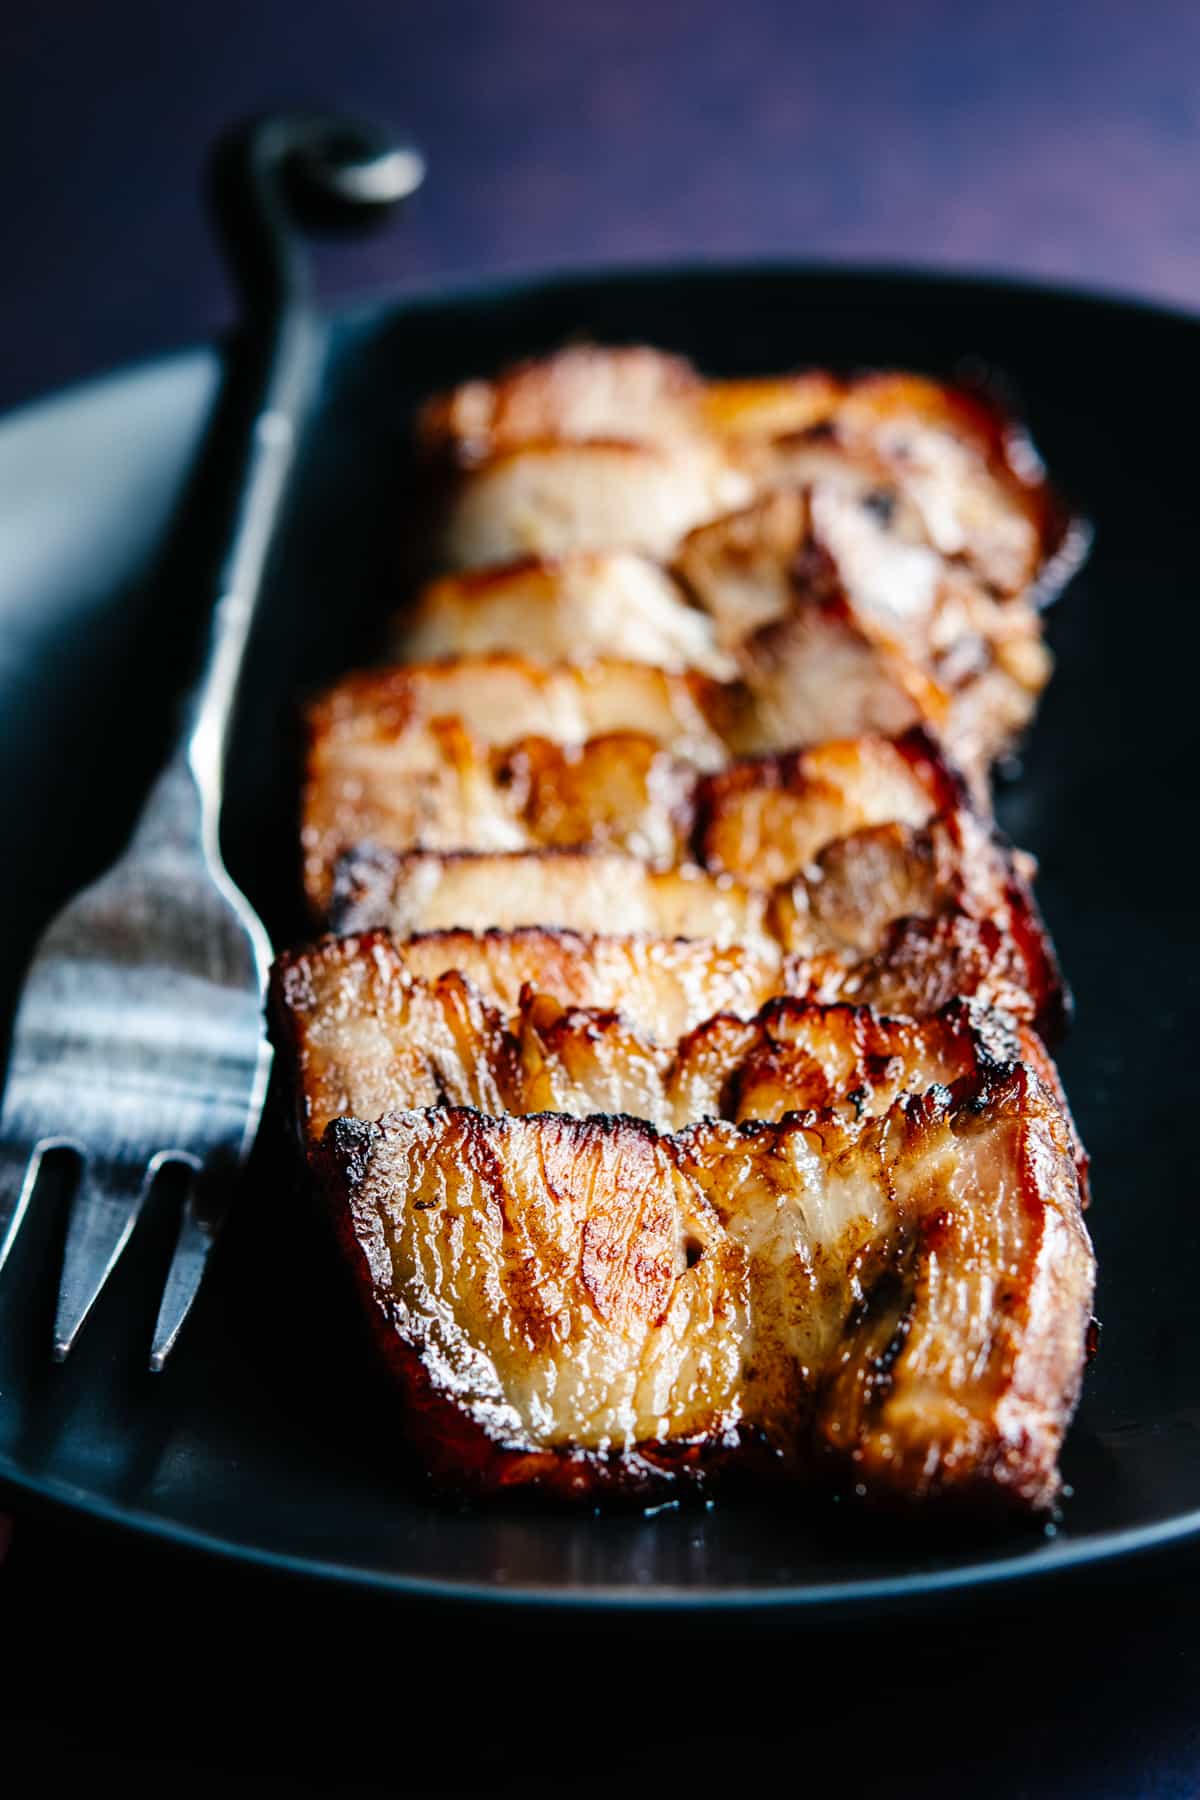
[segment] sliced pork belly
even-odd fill
[[[979,394],[912,375],[884,373],[841,383],[821,374],[709,385],[703,406],[709,425],[723,441],[737,445],[763,487],[828,480],[845,489],[870,484],[890,509],[899,503],[919,518],[926,543],[944,559],[962,559],[993,592],[1011,597],[1031,588],[1057,548],[1065,523],[1030,441],[998,406]]]
[[[925,543],[943,559],[960,562],[996,595],[1010,597],[1034,589],[1061,546],[1066,521],[1028,437],[998,403],[979,392],[908,373],[882,372],[846,380],[818,370],[773,377],[702,382],[686,361],[653,350],[578,346],[515,367],[488,381],[473,381],[428,403],[421,416],[418,436],[426,452],[467,470],[537,446],[621,442],[646,450],[713,449],[759,492],[818,480],[878,493],[919,521]],[[742,502],[733,500],[696,516],[711,518]]]
[[[964,785],[927,734],[919,730],[894,738],[869,735],[825,742],[782,754],[740,760],[697,784],[692,849],[698,863],[713,873],[727,873],[749,885],[768,888],[803,871],[828,843],[866,827],[890,822],[921,827],[942,811],[967,804]]]
[[[698,528],[685,539],[674,562],[678,577],[712,619],[716,642],[737,658],[751,701],[748,729],[773,744],[872,729],[895,732],[920,722],[936,730],[961,766],[980,773],[1012,744],[1029,719],[1051,669],[1037,614],[1025,601],[998,601],[974,578],[930,548],[911,509],[851,465],[842,485],[823,477],[816,486],[771,491],[749,508]],[[820,460],[806,472],[815,478]]]
[[[701,408],[705,386],[687,360],[651,348],[578,345],[510,367],[495,378],[471,381],[426,403],[418,422],[418,439],[425,453],[468,465],[535,441],[610,439],[667,444],[702,433]]]
[[[828,844],[800,878],[775,890],[770,918],[790,958],[790,989],[826,1001],[852,999],[891,1012],[922,1016],[937,1010],[956,996],[970,996],[1034,1025],[1047,1041],[1056,1041],[1064,1026],[1070,1004],[1052,944],[1033,897],[1026,859],[1010,851],[976,815],[962,809],[943,814],[922,828],[895,823],[865,828]]]
[[[531,559],[442,578],[428,585],[396,622],[392,649],[398,657],[416,660],[505,649],[543,661],[585,661],[592,657],[617,654],[627,660],[694,669],[725,680],[737,674],[736,659],[716,649],[712,623],[705,613],[688,602],[677,585],[659,565],[626,551],[580,552],[556,559]]]
[[[525,989],[551,994],[560,1005],[620,1013],[636,1032],[658,1043],[674,1043],[714,1014],[728,1013],[747,1018],[785,989],[779,949],[770,943],[720,946],[704,940],[654,938],[643,934],[591,934],[533,926],[511,930],[449,930],[424,933],[399,943],[382,931],[322,940],[317,947],[282,958],[278,970],[288,972],[288,1006],[292,1011],[308,1009],[304,984],[320,982],[312,1005],[340,1009],[350,1029],[363,1005],[377,1013],[388,1009],[374,997],[417,980],[428,984],[449,973],[464,977],[485,1002],[507,1017],[517,1013]]]
[[[857,1000],[897,1014],[929,1015],[960,994],[1032,1023],[1051,1042],[1062,1032],[1068,1001],[1054,951],[1032,896],[1026,866],[969,813],[951,811],[918,828],[894,823],[864,828],[826,844],[807,869],[768,892],[686,870],[654,874],[630,858],[611,855],[395,855],[375,850],[351,853],[340,866],[333,923],[338,931],[434,932],[437,940],[472,945],[497,922],[496,944],[545,922],[556,959],[569,939],[586,959],[590,942],[602,947],[620,940],[586,933],[653,933],[629,939],[651,963],[679,958],[683,938],[702,956],[706,946],[742,945],[774,983],[761,993],[802,993],[824,1001]],[[533,964],[522,964],[534,985],[575,1003],[622,1007],[620,992],[602,986],[611,999],[583,998],[575,980],[565,994]]]
[[[617,661],[544,667],[520,656],[497,655],[401,667],[347,678],[310,709],[303,833],[306,891],[319,915],[328,907],[334,862],[343,849],[364,841],[390,848],[512,848],[611,840],[656,861],[673,861],[679,832],[688,825],[695,769],[717,767],[727,758],[720,721],[727,702],[722,688],[702,677]]]
[[[335,1116],[376,1119],[389,1111],[444,1105],[469,1106],[491,1114],[554,1111],[580,1116],[622,1113],[647,1119],[662,1131],[678,1130],[704,1117],[775,1120],[790,1112],[833,1107],[853,1119],[885,1111],[900,1094],[979,1075],[1005,1061],[1026,1060],[1054,1086],[1053,1066],[1035,1034],[961,1001],[921,1021],[889,1019],[867,1009],[779,997],[745,1018],[729,1011],[707,1018],[677,1039],[656,1038],[622,1009],[566,1003],[548,987],[525,984],[512,1007],[498,1004],[457,968],[428,978],[414,973],[406,950],[367,937],[360,941],[328,939],[311,950],[283,955],[272,974],[272,1029],[291,1078],[303,1136],[311,1148]],[[538,982],[554,981],[548,968]]]
[[[624,549],[665,561],[693,525],[747,503],[754,491],[748,476],[729,462],[720,447],[701,438],[665,445],[604,439],[532,442],[501,452],[454,478],[437,547],[441,564],[459,571],[530,557],[560,557],[572,552]]]
[[[769,937],[770,896],[721,877],[709,876],[692,866],[656,871],[637,858],[619,851],[558,851],[492,854],[485,852],[390,852],[368,845],[346,853],[337,864],[330,915],[330,928],[339,934],[384,927],[398,937],[453,927],[510,929],[534,923],[586,932],[648,933],[660,937],[691,936],[724,945]]]
[[[666,1138],[634,1119],[492,1118],[462,1108],[388,1114],[379,1123],[340,1118],[329,1127],[316,1160],[326,1202],[380,1348],[404,1402],[406,1437],[437,1481],[459,1492],[528,1487],[590,1502],[609,1493],[645,1500],[738,1468],[804,1480],[837,1478],[873,1500],[1025,1511],[1045,1510],[1059,1493],[1058,1452],[1081,1384],[1094,1264],[1081,1214],[1069,1132],[1052,1094],[1018,1064],[893,1106],[882,1118],[853,1124],[828,1111],[753,1126],[711,1121]]]

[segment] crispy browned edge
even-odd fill
[[[956,1033],[972,1037],[978,1076],[994,1074],[1013,1059],[1013,1051],[1034,1070],[1057,1101],[1070,1132],[1084,1210],[1090,1203],[1090,1157],[1079,1135],[1057,1067],[1037,1029],[991,1011],[969,998],[958,997],[922,1017],[937,1018],[949,1024]],[[272,966],[268,991],[268,1022],[271,1037],[279,1052],[299,1144],[306,1149],[309,1137],[299,1070],[303,1051],[298,1028],[300,1010],[293,1004],[297,984],[307,984],[310,964],[335,952],[369,957],[378,946],[392,947],[393,941],[386,929],[375,928],[343,937],[330,934],[311,947],[281,953]],[[752,1020],[767,1023],[812,1007],[825,1015],[866,1013],[884,1024],[903,1022],[873,1008],[850,1001],[816,1002],[801,994],[781,992],[758,1009]],[[717,1013],[681,1038],[678,1050],[716,1021],[734,1015]],[[599,1020],[615,1021],[620,1013],[582,1007]],[[578,938],[580,934],[535,926],[540,933]],[[490,934],[499,937],[513,934],[496,931]]]
[[[451,1497],[482,1497],[517,1491],[577,1504],[620,1501],[643,1505],[735,1480],[760,1484],[786,1476],[785,1458],[758,1430],[739,1427],[719,1439],[704,1437],[602,1453],[571,1446],[530,1452],[499,1443],[434,1386],[416,1348],[400,1339],[375,1288],[352,1220],[351,1197],[382,1126],[353,1119],[334,1120],[311,1161],[316,1183],[376,1350],[402,1399],[410,1440],[435,1488]],[[847,1322],[845,1342],[858,1338],[862,1355],[834,1366],[814,1399],[809,1483],[894,1512],[937,1510],[974,1519],[1046,1512],[1058,1495],[1057,1451],[1077,1405],[1083,1377],[1090,1292],[1079,1320],[1065,1320],[1043,1288],[1054,1283],[1042,1257],[1029,1285],[1061,1334],[1077,1326],[1080,1351],[1076,1378],[1069,1386],[1043,1379],[1039,1397],[1055,1446],[1047,1465],[1045,1438],[1012,1443],[997,1432],[968,1467],[916,1474],[905,1460],[898,1468],[872,1439],[871,1424],[890,1391],[890,1373],[910,1328],[911,1312],[887,1319],[892,1264]],[[984,1115],[991,1107],[1022,1103],[1041,1085],[1032,1069],[1013,1064],[897,1104],[919,1130],[932,1130],[954,1111]],[[617,1115],[569,1121],[580,1134],[636,1130],[655,1142],[658,1136],[646,1122]],[[947,1221],[937,1212],[924,1222],[911,1253],[920,1263],[935,1255]],[[1036,1149],[1025,1146],[1023,1200],[1045,1216],[1052,1211],[1040,1194]],[[780,1126],[750,1124],[735,1128],[746,1138],[778,1131]],[[792,1114],[787,1126],[819,1126],[823,1114]],[[834,1399],[835,1388],[850,1379],[854,1387],[850,1403]],[[446,1109],[470,1123],[481,1118],[467,1109]],[[1047,1374],[1031,1353],[1032,1375]],[[890,1327],[881,1338],[880,1316]]]

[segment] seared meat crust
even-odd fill
[[[789,991],[825,1001],[850,1000],[920,1017],[935,1012],[957,996],[967,996],[1034,1024],[1048,1042],[1060,1035],[1070,1001],[1022,863],[974,815],[959,809],[918,828],[891,823],[851,832],[826,844],[806,867],[768,892],[690,869],[656,873],[622,854],[398,855],[367,849],[343,858],[334,885],[333,927],[339,931],[444,932],[458,926],[464,939],[497,923],[508,931],[540,924],[581,933],[653,933],[646,943],[683,938],[720,945],[741,944],[775,975],[772,992]],[[535,972],[530,978],[547,993],[559,991]]]
[[[440,564],[454,570],[468,570],[533,556],[555,558],[581,551],[627,550],[665,561],[692,526],[748,502],[753,492],[748,476],[730,462],[718,445],[699,438],[663,445],[594,438],[584,441],[536,440],[498,453],[477,467],[465,469],[454,483],[438,548]]]
[[[1061,540],[1066,523],[1030,442],[997,404],[976,393],[905,373],[878,373],[847,381],[821,371],[760,379],[703,382],[686,361],[651,349],[577,346],[509,369],[493,380],[475,380],[426,403],[419,422],[419,439],[426,453],[467,473],[530,448],[553,446],[566,451],[604,443],[677,454],[702,446],[719,450],[742,478],[763,490],[822,478],[846,486],[863,477],[894,490],[940,555],[966,562],[998,593],[1010,595],[1030,586]]]
[[[753,706],[753,722],[774,741],[875,729],[895,732],[920,722],[937,731],[955,759],[981,781],[989,763],[1009,747],[1031,716],[1051,668],[1037,612],[1026,599],[997,597],[958,562],[949,562],[921,536],[894,491],[856,466],[853,482],[829,480],[827,446],[809,472],[818,486],[772,490],[745,509],[692,530],[673,562],[676,575],[712,620],[716,644],[736,654]]]
[[[404,1398],[408,1437],[437,1483],[459,1492],[531,1487],[587,1502],[607,1493],[646,1500],[740,1469],[806,1480],[834,1475],[870,1498],[1024,1511],[1048,1508],[1058,1493],[1057,1454],[1076,1399],[1091,1305],[1093,1265],[1065,1123],[1050,1094],[1020,1065],[894,1104],[881,1118],[854,1125],[826,1111],[748,1127],[712,1121],[667,1138],[640,1121],[539,1116],[495,1119],[461,1109],[393,1113],[376,1123],[340,1118],[329,1127],[314,1163],[376,1338]]]
[[[614,660],[544,668],[520,656],[497,654],[406,666],[346,678],[310,708],[303,832],[306,891],[318,916],[328,907],[334,862],[341,851],[363,841],[393,848],[496,849],[610,840],[656,860],[672,861],[679,828],[687,824],[694,770],[718,767],[727,759],[725,691],[703,677]]]
[[[719,687],[700,678],[613,662],[538,670],[516,658],[466,659],[351,679],[310,709],[303,834],[306,888],[316,917],[328,915],[338,856],[362,844],[385,850],[496,851],[597,846],[625,849],[660,867],[697,860],[768,886],[805,863],[825,842],[870,823],[924,821],[965,797],[963,785],[922,730],[891,741],[872,735],[734,763],[710,781],[705,773],[728,761],[728,739],[735,733]],[[484,700],[479,723],[437,708],[459,702],[475,669]]]
[[[503,640],[514,580],[534,597],[529,620],[512,641],[523,645],[537,615],[549,646],[567,639],[567,654],[610,653],[621,645],[620,606],[606,624],[600,580],[572,568],[575,561],[622,565],[621,551],[663,559],[708,618],[697,620],[661,576],[639,634],[658,656],[694,655],[697,666],[725,674],[721,653],[738,663],[768,735],[752,747],[924,724],[938,732],[981,790],[990,764],[1011,747],[1029,720],[1051,667],[1035,609],[1074,568],[1079,549],[1030,445],[997,406],[973,394],[910,375],[873,375],[846,382],[819,372],[776,379],[704,383],[684,363],[649,350],[567,350],[434,400],[423,414],[423,441],[457,474],[453,480],[441,560],[468,570],[528,557],[568,558],[564,569],[487,570],[482,588],[443,582],[422,602],[415,643],[458,651]]]
[[[426,454],[468,465],[528,443],[555,438],[563,440],[619,439],[663,444],[696,436],[704,385],[687,360],[646,347],[618,348],[580,345],[513,365],[495,379],[470,381],[425,403],[418,420],[418,441]]]
[[[389,1111],[453,1104],[491,1113],[629,1114],[668,1132],[710,1115],[744,1121],[777,1119],[791,1111],[835,1107],[857,1118],[884,1111],[898,1095],[980,1074],[1004,1061],[1025,1060],[1057,1091],[1053,1066],[1035,1032],[961,1000],[924,1019],[889,1019],[867,1008],[780,997],[746,1016],[722,1011],[674,1038],[654,1035],[647,1023],[670,1024],[669,1009],[655,1004],[585,1005],[555,993],[549,967],[504,1004],[455,966],[430,975],[414,974],[412,946],[395,947],[381,936],[360,940],[336,939],[280,958],[271,977],[271,1028],[292,1076],[302,1134],[311,1145],[338,1115],[374,1119]]]
[[[465,978],[482,999],[507,1019],[518,1011],[524,989],[552,994],[561,1005],[620,1013],[634,1030],[659,1043],[673,1043],[707,1019],[724,1012],[750,1017],[783,988],[781,957],[774,944],[718,946],[707,940],[665,939],[639,935],[584,935],[568,930],[528,927],[511,931],[436,930],[396,943],[383,931],[323,940],[316,947],[279,958],[274,981],[289,1014],[308,1015],[326,995],[334,1023],[355,1030],[360,1016],[391,1017],[402,1000],[384,999],[394,988],[402,994],[413,979],[431,984],[450,972]]]

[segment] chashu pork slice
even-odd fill
[[[1052,1094],[1020,1063],[895,1104],[879,1118],[854,1123],[827,1111],[752,1126],[712,1120],[666,1137],[642,1121],[548,1116],[492,1118],[464,1108],[411,1111],[331,1123],[314,1160],[321,1187],[373,1333],[403,1400],[404,1437],[437,1482],[454,1491],[537,1490],[590,1502],[609,1494],[647,1500],[738,1469],[804,1481],[838,1479],[856,1494],[885,1503],[1026,1512],[1048,1509],[1059,1493],[1058,1453],[1080,1389],[1093,1287],[1093,1255],[1083,1222],[1069,1129]]]
[[[717,1013],[751,1017],[772,997],[786,991],[779,948],[767,943],[720,946],[706,940],[654,938],[643,934],[587,934],[530,925],[511,931],[434,930],[399,942],[383,930],[323,940],[313,949],[293,953],[278,963],[279,980],[288,977],[287,1007],[292,1013],[330,1005],[352,1031],[360,1015],[392,1016],[389,994],[404,994],[414,981],[430,985],[449,973],[465,979],[481,1000],[507,1018],[517,1013],[525,990],[549,993],[563,1006],[620,1013],[634,1031],[657,1043],[673,1043]],[[319,984],[306,999],[306,984]]]
[[[583,344],[510,366],[495,378],[471,380],[426,402],[418,421],[418,441],[426,454],[466,466],[529,443],[547,440],[623,439],[665,445],[704,434],[704,383],[687,360],[646,346],[611,347]]]
[[[1067,522],[1029,437],[999,405],[983,394],[911,374],[883,372],[842,383],[819,373],[754,381],[710,383],[702,405],[708,426],[754,469],[760,488],[830,480],[843,489],[875,494],[880,511],[902,509],[919,519],[923,539],[941,558],[961,561],[991,592],[1008,598],[1034,589],[1057,555]]]
[[[698,864],[715,873],[726,873],[749,885],[767,888],[803,871],[830,842],[867,827],[890,823],[921,827],[943,812],[968,803],[965,784],[926,732],[919,728],[892,738],[868,732],[853,738],[826,740],[802,749],[738,760],[696,784],[691,848]]]
[[[1069,1003],[1053,948],[1030,889],[1027,867],[969,813],[955,810],[918,827],[892,823],[851,832],[826,844],[806,870],[768,892],[690,869],[654,873],[634,858],[612,853],[394,854],[369,848],[349,853],[339,865],[332,922],[337,932],[433,933],[432,941],[464,944],[522,942],[543,923],[561,981],[567,943],[586,960],[589,944],[639,943],[649,966],[675,962],[687,949],[703,959],[704,947],[741,949],[776,984],[762,993],[793,992],[825,1001],[853,1000],[891,1012],[925,1016],[963,995],[1034,1024],[1049,1042],[1060,1036]],[[567,997],[582,1004],[624,1006],[623,996],[584,1001],[574,974]],[[533,963],[522,963],[535,987],[561,992]]]
[[[778,997],[746,1018],[727,1012],[705,1019],[677,1039],[656,1038],[622,1009],[573,1004],[527,983],[512,1006],[499,1005],[457,968],[427,978],[413,974],[404,957],[378,942],[328,939],[315,947],[281,956],[272,973],[270,1006],[273,1034],[290,1077],[303,1139],[312,1148],[334,1117],[380,1118],[385,1112],[442,1105],[467,1106],[494,1115],[555,1111],[580,1116],[628,1113],[669,1132],[709,1116],[742,1121],[778,1119],[790,1112],[831,1107],[854,1119],[886,1111],[898,1095],[981,1075],[1003,1062],[1027,1061],[1062,1099],[1055,1068],[1035,1032],[960,1000],[925,1020],[890,1019],[865,1008]]]
[[[865,828],[829,843],[800,877],[775,889],[771,917],[778,939],[788,954],[789,989],[823,1001],[852,1000],[887,1012],[923,1016],[936,1011],[956,996],[969,997],[1032,1024],[1049,1043],[1059,1039],[1071,1004],[1053,946],[1030,887],[1030,859],[1012,851],[972,812],[957,808],[919,828],[897,823]]]
[[[665,561],[693,526],[749,502],[754,488],[747,474],[729,461],[720,445],[700,437],[666,445],[613,438],[593,438],[581,441],[537,440],[503,451],[453,476],[436,545],[438,563],[452,570],[466,570],[528,557],[559,557],[575,551],[627,550]]]
[[[441,578],[425,586],[414,605],[396,619],[392,648],[398,657],[413,660],[507,650],[545,661],[583,661],[606,654],[667,667],[687,667],[724,680],[737,675],[736,659],[715,647],[713,623],[705,612],[691,604],[666,571],[647,558],[624,551],[593,551],[487,567]]]
[[[728,756],[722,731],[728,701],[722,687],[701,676],[612,660],[546,667],[522,656],[497,654],[397,667],[348,677],[310,708],[303,827],[306,891],[318,915],[328,906],[334,862],[344,848],[365,841],[388,847],[515,849],[534,845],[613,840],[656,860],[673,860],[681,815],[687,823],[695,770],[720,766]]]
[[[891,740],[870,733],[783,756],[736,762],[711,778],[705,772],[728,761],[719,728],[730,729],[724,689],[701,678],[613,662],[541,670],[525,659],[492,657],[414,666],[345,681],[311,711],[303,829],[306,887],[317,917],[329,915],[339,856],[364,845],[377,852],[618,848],[664,868],[696,860],[765,888],[806,861],[832,838],[872,822],[923,822],[965,793],[961,780],[920,729]],[[556,710],[546,699],[563,678],[577,680],[585,704]],[[515,707],[524,686],[529,700],[524,732],[493,704],[496,691]],[[473,682],[482,697],[478,714],[437,716],[439,706],[468,705]]]
[[[626,443],[646,453],[714,449],[759,492],[819,479],[880,497],[918,519],[925,542],[942,558],[959,562],[999,597],[1057,586],[1069,571],[1060,555],[1067,521],[1028,435],[997,400],[979,391],[909,373],[884,371],[846,380],[819,369],[777,376],[704,382],[684,359],[645,347],[579,345],[516,365],[490,380],[475,380],[430,401],[421,414],[417,436],[427,455],[466,470],[547,444]],[[696,516],[712,518],[735,501]]]
[[[538,924],[584,932],[648,933],[655,936],[704,938],[718,944],[749,943],[772,935],[769,895],[722,876],[710,876],[691,865],[660,871],[624,851],[560,850],[508,853],[470,852],[391,852],[368,845],[346,852],[336,867],[330,913],[330,928],[341,935],[382,926],[398,937],[456,927],[509,929]]]
[[[711,618],[717,644],[737,657],[751,702],[746,727],[749,748],[871,729],[895,732],[918,722],[937,731],[962,767],[980,773],[1015,741],[1030,718],[1052,666],[1037,613],[1025,600],[997,600],[977,579],[931,546],[913,509],[856,465],[847,465],[840,480],[822,470],[831,453],[823,448],[795,475],[815,484],[770,491],[748,508],[696,528],[682,544],[673,566],[679,579]]]

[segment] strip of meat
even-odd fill
[[[1067,1129],[1051,1094],[1021,1065],[898,1103],[879,1119],[855,1124],[825,1112],[750,1127],[711,1121],[669,1138],[632,1119],[494,1118],[459,1109],[393,1113],[376,1123],[341,1118],[330,1126],[316,1159],[325,1198],[379,1345],[404,1398],[408,1439],[437,1481],[460,1492],[531,1488],[589,1502],[609,1493],[645,1500],[738,1468],[808,1481],[835,1476],[872,1500],[1038,1511],[1058,1494],[1057,1453],[1080,1385],[1094,1274]]]
[[[529,443],[555,438],[562,440],[618,439],[667,444],[703,431],[701,407],[705,386],[687,360],[644,346],[626,348],[579,345],[511,366],[497,378],[471,381],[426,403],[418,419],[418,441],[426,454],[468,465]]]
[[[303,833],[306,890],[318,915],[328,906],[334,861],[342,849],[364,841],[394,848],[510,848],[612,840],[656,860],[673,860],[678,828],[688,820],[694,770],[718,767],[725,759],[726,698],[722,687],[703,678],[611,659],[586,665],[542,667],[520,656],[497,654],[395,668],[346,678],[309,709]]]
[[[1068,524],[1029,439],[1000,405],[982,394],[908,373],[877,373],[846,380],[818,370],[785,376],[703,383],[686,361],[652,350],[578,345],[436,397],[423,409],[418,436],[425,451],[466,471],[467,492],[480,465],[520,466],[523,452],[621,443],[684,466],[689,450],[716,451],[743,482],[761,491],[812,482],[887,488],[919,523],[925,540],[942,558],[963,562],[991,591],[1006,597],[1033,590],[1060,548]],[[564,517],[609,510],[603,485],[593,501],[565,457],[551,481],[567,494],[549,528],[561,531]],[[508,531],[540,529],[541,497],[533,466],[524,467],[514,487],[521,501]],[[616,548],[633,544],[617,515],[603,541]],[[498,560],[545,546],[527,543],[475,560]],[[743,498],[715,506],[692,522],[728,511],[750,497],[743,485]],[[671,504],[659,509],[660,523],[673,515]]]
[[[965,790],[926,735],[916,732],[890,742],[873,735],[825,743],[781,759],[743,763],[710,785],[704,774],[729,760],[725,740],[734,731],[719,685],[625,662],[539,668],[518,658],[489,657],[420,665],[349,679],[310,710],[303,832],[306,888],[318,918],[328,913],[337,856],[358,844],[393,850],[510,850],[596,846],[624,848],[661,867],[711,856],[742,872],[748,859],[731,860],[733,840],[762,842],[765,825],[790,831],[771,869],[802,841],[814,850],[830,838],[865,823],[928,818]],[[441,706],[466,706],[473,677],[481,698],[477,713],[440,713]],[[768,885],[780,876],[764,869],[755,885]],[[704,821],[696,847],[692,841],[697,818]]]
[[[396,621],[393,649],[396,656],[413,660],[505,650],[543,661],[582,661],[605,655],[670,667],[689,667],[723,680],[737,675],[736,658],[717,649],[710,617],[687,601],[679,587],[657,563],[625,551],[580,552],[556,559],[532,559],[445,577],[430,583]]]
[[[926,1016],[962,994],[1034,1024],[1048,1042],[1060,1036],[1070,1003],[1050,940],[1032,895],[1023,859],[1013,855],[969,812],[958,810],[917,828],[891,823],[852,832],[825,845],[809,865],[768,893],[692,870],[658,874],[620,855],[398,855],[372,849],[350,853],[338,867],[333,925],[339,933],[384,929],[398,936],[457,927],[469,934],[498,924],[507,929],[543,924],[576,932],[637,933],[746,945],[756,953],[784,953],[775,988],[827,1001],[854,999],[892,1012]]]
[[[514,1005],[499,1005],[456,967],[431,977],[414,974],[408,949],[369,936],[361,941],[328,939],[313,949],[281,956],[271,978],[271,1017],[276,1040],[292,1072],[304,1136],[314,1142],[335,1116],[380,1117],[384,1112],[448,1104],[491,1112],[626,1113],[674,1131],[706,1115],[741,1120],[776,1119],[790,1111],[827,1107],[849,1108],[853,1118],[884,1111],[898,1095],[983,1072],[1000,1061],[1026,1060],[1053,1085],[1052,1064],[1034,1033],[960,1000],[923,1021],[887,1019],[866,1008],[779,997],[745,1018],[729,1011],[707,1018],[677,1039],[656,1038],[624,1008],[564,1002],[551,986],[552,968],[521,988]],[[658,1011],[638,1005],[631,993],[634,1014]]]
[[[531,556],[558,557],[577,551],[629,550],[665,561],[693,525],[749,502],[753,491],[749,477],[731,464],[719,446],[704,439],[686,440],[666,446],[596,438],[577,442],[535,441],[498,453],[480,465],[463,471],[453,485],[438,545],[440,564],[451,569],[471,569]]]
[[[659,871],[625,852],[556,850],[510,853],[446,852],[392,852],[362,845],[342,856],[336,867],[330,913],[331,929],[342,935],[383,927],[397,937],[455,927],[504,930],[539,924],[585,932],[649,933],[654,936],[703,938],[720,945],[751,942],[772,936],[769,895],[723,877],[712,877],[691,866]]]
[[[714,873],[727,873],[750,886],[770,887],[805,870],[828,844],[869,827],[893,823],[919,828],[948,810],[968,805],[965,785],[922,730],[891,738],[865,734],[856,738],[822,742],[801,750],[740,760],[696,784],[691,847],[698,864]]]
[[[286,1004],[289,1012],[310,1013],[324,996],[352,1029],[361,1007],[375,1016],[391,1016],[390,993],[403,991],[414,979],[428,984],[451,972],[461,976],[506,1019],[517,1013],[525,989],[552,994],[561,1005],[620,1013],[635,1031],[660,1044],[673,1043],[707,1019],[722,1012],[749,1017],[785,988],[779,950],[772,944],[718,946],[707,940],[666,939],[637,935],[585,935],[567,930],[531,926],[507,932],[491,929],[434,931],[398,943],[382,931],[322,940],[318,946],[280,959],[276,981],[287,979]]]
[[[989,764],[1010,747],[1030,718],[1052,666],[1036,611],[1027,601],[995,598],[974,575],[930,546],[911,507],[869,471],[850,463],[835,481],[824,467],[832,452],[822,445],[803,466],[814,487],[770,490],[751,507],[699,527],[684,540],[675,559],[675,573],[712,620],[717,644],[737,656],[751,703],[750,731],[759,728],[770,742],[865,729],[899,730],[922,722],[937,731],[957,761],[982,780]]]

